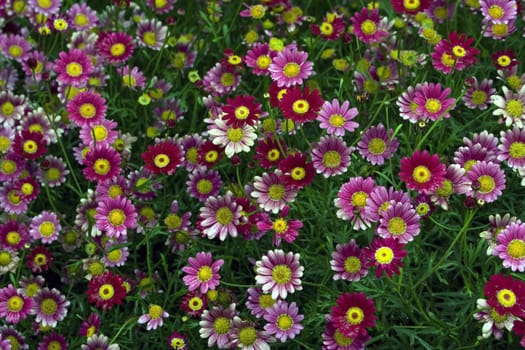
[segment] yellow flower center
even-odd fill
[[[47,298],[43,300],[40,306],[41,311],[45,314],[48,315],[53,315],[56,311],[58,307],[58,305],[54,299],[50,298]]]
[[[126,216],[123,210],[119,209],[112,209],[109,213],[108,218],[109,222],[114,226],[118,226],[123,225],[126,219]]]
[[[250,8],[250,16],[255,19],[261,19],[265,14],[265,7],[261,5],[255,5]]]
[[[66,72],[69,76],[74,77],[78,77],[83,73],[83,69],[81,65],[79,63],[75,62],[71,62],[66,65]]]
[[[282,285],[287,283],[291,281],[292,272],[290,268],[286,265],[282,264],[275,266],[272,271],[272,277],[276,284]]]
[[[119,248],[118,248],[110,251],[107,255],[107,259],[112,262],[118,262],[122,256],[122,250]]]
[[[293,111],[298,114],[305,114],[309,109],[309,105],[308,101],[303,99],[300,99],[293,102],[292,107]]]
[[[21,240],[21,237],[19,233],[15,231],[9,231],[6,236],[6,240],[9,245],[14,245],[18,244]]]
[[[243,132],[241,128],[229,128],[227,131],[227,137],[230,141],[235,143],[241,141],[243,137]]]
[[[5,267],[9,265],[12,261],[12,257],[10,253],[6,251],[0,251],[0,267],[3,266]]]
[[[445,179],[442,183],[440,187],[436,190],[436,194],[441,197],[447,197],[453,194],[454,190],[453,185],[451,181],[447,179]]]
[[[492,318],[496,324],[501,324],[507,320],[507,318],[508,318],[506,314],[499,314],[496,310],[492,308],[490,311],[490,318]]]
[[[201,309],[203,305],[203,301],[200,297],[194,296],[196,297],[192,297],[188,302],[188,306],[191,310],[196,311]]]
[[[221,84],[226,87],[228,87],[232,86],[235,82],[235,78],[234,74],[227,72],[225,73],[223,73],[220,79]]]
[[[502,66],[503,67],[507,67],[511,62],[511,60],[509,56],[505,55],[502,55],[498,57],[497,60],[498,65]]]
[[[46,350],[61,350],[63,349],[61,343],[59,341],[53,340],[47,345],[47,346]]]
[[[207,179],[201,179],[197,182],[196,187],[196,188],[199,193],[204,195],[210,193],[213,188],[213,185],[211,181]]]
[[[425,166],[421,165],[414,168],[412,175],[413,179],[418,183],[425,183],[429,181],[431,177],[431,173],[429,169]]]
[[[429,98],[425,103],[425,108],[428,112],[433,113],[435,113],[441,110],[442,106],[439,100],[434,98]]]
[[[452,49],[453,54],[457,57],[464,57],[466,55],[466,51],[463,47],[459,45],[455,45]]]
[[[164,8],[167,4],[167,1],[165,0],[154,0],[154,6],[158,9]]]
[[[372,138],[369,143],[368,146],[368,151],[373,154],[375,155],[379,155],[383,154],[386,148],[386,144],[384,140],[380,138]]]
[[[267,159],[272,162],[273,162],[279,159],[280,155],[280,151],[277,149],[273,149],[267,152]]]
[[[42,125],[38,124],[39,123],[34,123],[29,126],[28,130],[32,132],[37,132],[41,134],[45,133],[44,132]]]
[[[136,80],[134,76],[130,74],[129,74],[122,77],[123,85],[129,87],[135,87],[136,85]]]
[[[444,20],[448,18],[448,10],[444,7],[441,6],[434,9],[434,15],[437,19]]]
[[[43,266],[47,264],[48,260],[46,255],[42,253],[39,253],[35,255],[34,260],[33,260],[35,264],[39,266]]]
[[[15,107],[11,102],[7,101],[3,103],[0,109],[3,115],[5,116],[9,116],[14,112],[15,108]]]
[[[352,206],[358,208],[364,208],[366,204],[366,201],[368,197],[368,194],[362,191],[358,191],[354,193],[353,192],[351,199]]]
[[[115,292],[115,291],[114,287],[110,284],[103,284],[99,289],[98,294],[100,298],[104,300],[108,300],[112,298],[114,296]]]
[[[258,301],[259,305],[262,309],[267,309],[265,308],[271,307],[275,304],[276,300],[274,300],[271,296],[271,294],[261,294],[259,297]]]
[[[278,184],[274,184],[270,186],[268,191],[268,195],[271,200],[278,201],[284,198],[285,194],[285,189],[282,185]]]
[[[36,153],[38,150],[38,145],[35,141],[31,140],[28,140],[23,143],[23,150],[25,153],[32,154]]]
[[[334,339],[338,346],[343,347],[349,346],[353,343],[354,339],[355,338],[348,337],[342,334],[339,330],[340,329],[336,329],[334,332],[334,336],[333,334]]]
[[[42,236],[46,237],[50,237],[55,231],[55,225],[52,223],[54,222],[46,221],[42,223],[41,223],[39,227],[39,231]]]
[[[506,289],[501,289],[496,294],[498,302],[503,306],[506,307],[511,307],[515,305],[517,301],[516,296],[516,295],[512,290]]]
[[[23,54],[23,50],[21,46],[14,44],[12,45],[10,45],[7,51],[8,51],[9,55],[15,58],[19,57]]]
[[[261,55],[257,58],[256,63],[257,67],[264,70],[265,69],[267,69],[271,63],[271,58],[267,55]]]
[[[118,196],[122,195],[123,193],[122,187],[119,185],[111,185],[108,190],[108,193],[111,198],[115,198]]]
[[[298,181],[302,180],[306,176],[306,172],[304,168],[302,167],[296,167],[291,170],[290,175],[293,180]]]
[[[254,327],[248,326],[250,327],[243,327],[239,332],[239,345],[247,346],[251,346],[252,345],[256,342],[257,338],[257,333]]]
[[[323,22],[320,27],[320,31],[322,35],[329,36],[333,33],[334,29],[331,23]]]
[[[512,99],[506,102],[506,110],[511,117],[516,119],[521,117],[523,115],[523,111],[524,107],[521,101],[520,101],[516,99]]]
[[[154,304],[153,304],[149,306],[149,310],[148,312],[149,316],[153,319],[158,319],[162,317],[163,311],[162,307],[158,305]]]
[[[498,5],[494,5],[490,6],[487,12],[493,19],[499,19],[503,17],[505,12],[504,12],[503,8]]]
[[[446,66],[449,67],[453,67],[456,61],[455,60],[453,56],[446,53],[443,53],[441,57],[441,63]]]
[[[34,186],[31,183],[27,182],[21,186],[21,191],[24,195],[28,196],[32,194],[34,190]]]
[[[213,328],[216,333],[220,335],[226,334],[229,332],[230,328],[230,321],[228,318],[224,317],[221,316],[216,319],[213,324]]]
[[[362,22],[361,27],[362,32],[366,35],[371,35],[375,33],[377,28],[377,27],[373,20],[367,19]]]
[[[293,326],[294,323],[292,318],[287,314],[283,314],[279,315],[276,321],[276,324],[279,329],[283,331],[285,331],[289,329]]]
[[[395,217],[389,220],[387,225],[389,233],[393,235],[400,235],[405,233],[406,231],[407,225],[405,221],[400,217]]]
[[[495,187],[495,182],[494,178],[488,175],[483,175],[478,178],[478,180],[480,184],[479,192],[482,193],[489,193],[493,191]]]
[[[235,112],[235,117],[240,120],[244,120],[249,117],[250,111],[246,106],[240,106],[236,108],[234,114]]]
[[[88,25],[89,24],[89,20],[88,17],[81,13],[80,13],[76,15],[74,19],[75,24],[79,27],[84,27]]]
[[[477,90],[472,93],[472,102],[476,105],[481,105],[486,103],[487,99],[487,95],[484,91],[478,90]]]
[[[109,160],[103,158],[99,158],[94,162],[93,167],[93,169],[97,175],[106,175],[110,171],[111,167]]]
[[[329,124],[332,126],[337,127],[341,127],[344,125],[345,121],[344,117],[342,115],[338,114],[334,114],[329,117]]]
[[[96,141],[102,141],[106,139],[108,134],[107,131],[107,130],[104,126],[100,125],[97,125],[92,128],[92,132]]]
[[[14,312],[18,312],[22,309],[24,305],[24,301],[20,296],[16,295],[11,297],[10,297],[7,302],[7,306],[9,311]]]
[[[292,78],[297,76],[299,75],[301,71],[300,67],[297,63],[293,62],[289,62],[284,66],[283,71],[284,75],[288,78]]]
[[[117,44],[113,44],[110,49],[110,54],[114,57],[118,57],[122,56],[125,52],[126,50],[126,46],[122,43],[115,43]]]
[[[404,8],[411,11],[419,9],[420,5],[420,1],[418,0],[404,0],[403,3]]]
[[[332,150],[326,152],[323,156],[322,161],[323,165],[330,169],[339,167],[341,163],[341,156],[339,152]]]
[[[233,220],[233,213],[231,209],[227,207],[222,207],[217,210],[216,215],[216,220],[222,225],[226,225],[230,224]]]
[[[208,151],[205,156],[206,161],[211,163],[216,161],[217,160],[219,155],[217,151],[213,150],[209,151]]]
[[[366,79],[364,83],[364,88],[365,92],[372,94],[378,91],[379,87],[379,83],[376,80],[372,79]]]
[[[512,239],[507,246],[507,252],[512,258],[517,259],[521,259],[525,258],[525,241],[524,241],[520,239]]]
[[[211,268],[208,266],[203,266],[199,268],[197,276],[199,281],[202,282],[206,282],[210,280],[213,276],[213,272]]]
[[[273,230],[278,234],[282,234],[286,232],[288,228],[288,225],[286,220],[282,218],[281,218],[274,220],[272,227],[273,225]]]
[[[143,34],[143,40],[146,44],[150,46],[154,46],[155,45],[157,41],[157,37],[156,33],[151,31],[148,31]]]
[[[170,344],[173,349],[183,349],[186,344],[184,340],[180,338],[173,338]]]
[[[7,151],[11,146],[11,142],[9,138],[5,136],[0,136],[0,153],[6,153]]]
[[[0,166],[1,172],[7,175],[13,174],[17,169],[16,163],[14,161],[6,159],[6,160],[1,161]]]
[[[21,203],[21,199],[19,195],[18,196],[17,191],[13,190],[8,192],[8,199],[11,204],[16,205],[20,204]]]
[[[394,258],[394,253],[392,249],[389,247],[385,246],[376,250],[374,256],[377,262],[381,264],[390,264]]]
[[[392,73],[389,67],[385,66],[381,66],[377,68],[377,72],[378,78],[382,81],[383,81],[391,77],[391,73]]]
[[[364,313],[362,309],[356,306],[349,308],[346,313],[346,319],[349,323],[353,325],[357,325],[361,323],[364,319]]]
[[[52,3],[52,1],[48,0],[37,0],[37,3],[40,8],[47,9],[51,7]]]
[[[344,268],[346,272],[351,273],[356,273],[360,271],[361,269],[361,262],[359,258],[355,256],[350,256],[344,260]]]
[[[517,141],[511,144],[509,148],[509,153],[512,158],[516,159],[520,159],[524,157],[525,157],[525,144],[521,142]]]
[[[61,173],[59,169],[53,167],[53,168],[48,169],[45,174],[46,179],[49,181],[56,181],[61,178],[60,177]]]
[[[30,297],[34,296],[39,291],[41,287],[36,283],[31,283],[27,285],[25,289],[26,293],[27,296]]]
[[[504,23],[495,23],[497,24],[493,24],[491,30],[492,28],[492,33],[496,35],[497,36],[504,36],[508,33],[509,29],[508,30],[508,25]]]
[[[167,167],[170,163],[170,159],[168,155],[161,153],[159,154],[157,154],[154,158],[154,165],[159,168],[163,168]]]

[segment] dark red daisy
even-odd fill
[[[228,126],[235,128],[239,128],[245,125],[254,125],[260,116],[262,118],[261,111],[261,104],[255,102],[255,97],[250,95],[237,95],[233,99],[227,98],[227,104],[222,108],[225,114],[222,118]]]
[[[501,274],[496,274],[491,276],[484,286],[484,292],[488,304],[496,310],[500,315],[511,314],[517,317],[521,317],[525,316],[525,283],[510,276],[505,276]]]
[[[23,130],[18,134],[15,137],[13,145],[13,149],[15,153],[24,158],[33,160],[41,157],[47,152],[46,143],[44,137],[42,133],[35,131]]]
[[[258,161],[258,165],[265,169],[268,169],[274,166],[277,166],[280,160],[282,160],[286,152],[287,148],[283,141],[275,137],[271,136],[264,139],[259,140],[258,144],[255,149],[256,153],[254,157],[255,160]]]
[[[341,295],[336,302],[337,305],[332,307],[332,311],[331,313],[334,327],[340,331],[344,336],[354,338],[361,336],[365,336],[367,332],[366,328],[374,327],[376,318],[375,314],[376,310],[374,300],[372,299],[368,299],[364,293],[358,292],[350,293],[348,292]]]
[[[439,162],[439,156],[436,154],[431,155],[425,150],[421,152],[417,150],[409,157],[402,157],[399,175],[406,184],[408,189],[416,190],[421,193],[426,194],[433,193],[436,189],[440,187],[445,178],[446,173],[446,169],[445,165]]]
[[[142,153],[142,158],[145,163],[145,168],[156,174],[166,174],[170,175],[174,173],[177,167],[182,164],[183,158],[182,148],[181,146],[170,141],[163,141],[153,145],[149,145],[147,151]]]
[[[311,183],[315,175],[315,169],[312,162],[307,162],[307,156],[297,151],[296,153],[288,156],[280,161],[278,167],[282,173],[281,178],[285,185],[295,189],[299,189]]]
[[[319,93],[319,90],[315,89],[312,92],[307,86],[303,91],[299,86],[295,86],[288,89],[280,101],[279,105],[285,118],[291,119],[295,122],[303,123],[311,121],[315,119],[324,102]]]
[[[93,303],[98,308],[103,310],[110,309],[116,304],[121,304],[126,295],[126,289],[124,285],[124,279],[118,275],[114,274],[110,270],[100,275],[97,275],[92,278],[89,283],[87,293],[89,302]]]

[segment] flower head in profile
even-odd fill
[[[182,267],[182,271],[187,275],[183,277],[183,281],[188,287],[191,292],[199,289],[201,293],[205,293],[209,290],[214,290],[219,284],[220,275],[218,273],[220,267],[224,264],[224,260],[220,259],[213,261],[211,252],[198,252],[195,257],[190,257],[188,260],[190,265]]]
[[[441,185],[445,178],[446,172],[445,165],[439,162],[439,158],[437,154],[430,155],[426,150],[422,151],[417,150],[409,157],[402,157],[399,175],[406,184],[408,189],[416,190],[421,193],[426,194],[432,193]]]
[[[137,322],[140,324],[146,323],[146,327],[148,331],[150,330],[154,330],[163,325],[163,319],[169,317],[169,315],[160,305],[154,304],[149,304],[148,312],[140,316]]]

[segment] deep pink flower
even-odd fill
[[[214,290],[219,285],[220,276],[218,273],[220,268],[224,263],[224,259],[219,259],[215,261],[212,261],[212,254],[208,252],[198,252],[195,257],[189,257],[189,266],[184,266],[181,270],[187,274],[183,279],[184,282],[190,291],[193,291],[199,289],[201,293],[207,293],[208,290]]]
[[[270,72],[272,80],[276,81],[279,87],[289,87],[302,84],[308,77],[314,73],[313,68],[313,63],[308,60],[308,53],[304,51],[300,51],[294,46],[289,45],[279,52],[273,59],[268,69]]]
[[[367,333],[367,328],[374,327],[376,318],[375,314],[376,310],[374,300],[367,298],[365,294],[361,292],[357,292],[351,293],[347,292],[341,295],[340,295],[336,302],[336,306],[333,306],[331,314],[334,326],[337,329],[345,336],[354,338],[366,335]]]
[[[421,193],[426,194],[434,192],[442,183],[446,174],[446,170],[445,165],[439,162],[439,156],[436,154],[431,155],[425,150],[421,152],[417,150],[409,157],[402,157],[399,175],[406,184],[408,189],[416,190]]]

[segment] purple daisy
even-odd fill
[[[116,129],[118,124],[115,121],[107,119],[103,119],[98,122],[89,123],[91,125],[83,125],[80,130],[80,134],[79,136],[83,144],[93,147],[98,143],[113,144],[118,137],[119,133]]]
[[[495,155],[493,158],[489,155],[488,150],[479,143],[476,143],[471,145],[459,147],[454,153],[454,163],[457,164],[467,171],[471,169],[473,165],[481,161],[488,162],[494,162],[497,160]]]
[[[200,209],[199,220],[199,224],[202,229],[202,234],[206,236],[210,239],[213,239],[218,236],[221,241],[224,241],[228,235],[236,237],[238,233],[237,227],[241,216],[242,206],[238,205],[233,199],[232,193],[228,191],[225,196],[209,197]]]
[[[134,204],[126,197],[119,196],[115,198],[110,198],[99,202],[96,208],[96,213],[94,216],[96,227],[100,230],[104,231],[108,237],[114,237],[118,238],[127,236],[127,230],[135,228],[137,224],[136,217],[137,219],[137,215]]]
[[[24,170],[26,166],[25,160],[14,152],[8,152],[0,161],[0,181],[4,182],[8,182],[15,181]]]
[[[56,81],[66,85],[71,85],[75,87],[82,87],[87,83],[94,70],[94,67],[92,62],[88,56],[84,51],[77,49],[72,49],[68,52],[60,52],[59,57],[55,62],[53,69],[57,73]]]
[[[19,191],[17,184],[12,182],[11,183],[7,182],[9,183],[4,183],[4,185],[0,187],[0,208],[4,211],[9,214],[23,214],[27,212],[28,206],[29,201],[18,195]]]
[[[304,327],[299,323],[304,319],[304,315],[300,314],[297,306],[295,302],[288,304],[286,301],[280,300],[267,310],[263,317],[268,322],[264,327],[264,329],[268,334],[273,335],[283,343],[289,339],[294,339],[296,335],[300,334],[300,333]]]
[[[357,38],[367,44],[374,44],[382,41],[389,33],[381,28],[380,23],[379,9],[376,8],[372,10],[366,7],[362,7],[361,11],[356,12],[351,19],[353,26],[353,32]]]
[[[58,239],[59,234],[61,230],[61,226],[57,215],[54,212],[44,211],[36,216],[32,218],[29,232],[34,240],[40,239],[43,244],[48,244]]]
[[[36,316],[35,320],[45,326],[56,327],[57,323],[65,318],[67,314],[67,308],[71,303],[56,289],[41,288],[34,297],[34,303],[32,311]]]
[[[356,337],[350,337],[343,334],[339,329],[334,326],[332,315],[328,314],[326,316],[326,326],[325,330],[322,335],[323,343],[322,350],[364,350],[366,346],[365,345],[366,342],[372,338],[366,332],[363,336],[361,334]]]
[[[137,66],[133,66],[130,70],[130,67],[126,65],[125,67],[117,68],[117,72],[121,77],[123,86],[134,90],[139,89],[144,89],[146,85],[146,79],[142,71]]]
[[[213,197],[218,195],[222,187],[223,183],[221,179],[220,174],[217,170],[213,169],[200,168],[195,170],[188,175],[188,180],[186,183],[188,191],[190,197],[196,198],[202,202],[205,202],[209,197]]]
[[[403,265],[402,259],[407,255],[407,251],[403,249],[405,245],[396,239],[390,238],[380,238],[378,237],[373,240],[368,248],[366,248],[366,252],[368,259],[368,267],[377,266],[376,275],[378,279],[383,271],[391,278],[393,273],[400,274],[400,269]]]
[[[270,251],[255,263],[256,275],[255,280],[258,285],[260,285],[264,293],[271,292],[272,298],[276,299],[279,297],[284,300],[289,293],[293,293],[297,290],[302,290],[301,278],[303,275],[304,267],[300,265],[299,261],[300,255],[290,252],[286,253],[282,250],[279,249]]]
[[[341,244],[337,244],[336,249],[331,255],[332,259],[330,262],[331,268],[334,273],[333,279],[337,280],[341,279],[349,281],[358,281],[368,274],[366,253],[356,244],[354,239],[351,239],[349,243]]]
[[[276,303],[276,299],[272,298],[271,294],[263,293],[261,287],[251,287],[247,289],[248,297],[245,303],[246,307],[251,311],[249,312],[257,318],[262,318],[267,311],[267,309],[271,307]]]
[[[39,343],[37,349],[38,350],[43,350],[56,349],[60,350],[64,349],[64,350],[68,348],[68,345],[65,336],[62,335],[55,332],[51,332],[50,334],[45,335]]]
[[[140,324],[146,323],[148,325],[146,327],[148,331],[150,330],[154,330],[163,325],[163,319],[169,317],[169,315],[160,305],[154,304],[149,304],[149,308],[147,313],[140,316],[137,322]]]
[[[457,164],[451,164],[447,167],[447,171],[444,179],[440,187],[437,188],[433,194],[432,192],[430,199],[433,204],[440,206],[444,211],[449,209],[448,201],[449,203],[449,198],[453,193],[459,194],[463,194],[469,191],[470,185],[464,176],[465,174],[465,170]]]
[[[280,170],[276,170],[272,173],[263,173],[261,178],[260,176],[254,176],[253,190],[250,194],[264,211],[270,211],[275,214],[279,212],[286,205],[294,200],[298,192],[286,185],[282,179],[282,173]]]
[[[109,344],[109,338],[106,336],[102,334],[95,334],[88,338],[86,344],[81,345],[81,350],[119,350],[120,348],[118,344]]]
[[[36,177],[40,182],[44,186],[48,186],[52,188],[57,187],[64,183],[68,174],[70,173],[66,163],[62,159],[57,157],[53,155],[46,155],[40,163],[40,167],[38,169],[36,173]]]
[[[263,75],[270,75],[269,70],[268,70],[273,59],[277,55],[277,51],[270,51],[268,43],[255,43],[247,52],[245,57],[245,61],[247,66],[252,69],[252,73],[258,76]]]
[[[0,49],[4,56],[8,58],[12,59],[21,63],[26,59],[31,49],[31,45],[24,36],[16,34],[3,34],[0,38]]]
[[[504,267],[509,268],[513,271],[518,271],[522,272],[525,271],[525,224],[517,221],[506,226],[505,229],[496,236],[497,243],[493,250],[492,255],[498,256],[502,261]]]
[[[202,84],[205,91],[215,96],[222,96],[231,93],[236,90],[241,81],[241,76],[237,70],[233,66],[226,64],[216,63],[216,65],[209,70],[205,75],[202,80]]]
[[[237,348],[248,350],[269,350],[270,348],[269,343],[276,341],[271,335],[264,331],[258,330],[256,324],[251,321],[242,319],[238,316],[234,316],[232,323],[232,331],[230,337],[230,349]]]
[[[508,166],[515,168],[521,168],[525,167],[525,130],[514,127],[513,130],[501,131],[500,145],[498,147],[499,151],[498,158],[497,156],[498,161],[507,161]]]
[[[481,12],[484,17],[484,21],[488,22],[489,21],[495,23],[508,23],[508,22],[516,19],[518,14],[517,11],[518,7],[516,1],[512,0],[480,0],[480,8]]]
[[[155,50],[160,50],[164,43],[168,31],[168,27],[164,25],[159,21],[155,19],[150,19],[145,21],[141,21],[138,25],[137,31],[138,41],[139,46],[146,47]]]
[[[473,165],[470,171],[466,172],[466,177],[471,183],[471,189],[465,194],[468,196],[473,197],[479,200],[483,200],[485,202],[492,202],[496,200],[501,196],[502,192],[505,188],[506,184],[505,174],[498,164],[482,161]]]
[[[322,129],[326,129],[327,134],[332,134],[336,136],[344,136],[347,131],[352,132],[360,125],[353,120],[359,113],[356,107],[350,108],[350,104],[349,101],[344,101],[341,105],[337,99],[333,99],[331,102],[325,101],[320,110],[316,119],[320,123],[319,127]]]
[[[441,84],[437,83],[422,83],[421,90],[415,93],[414,101],[418,106],[415,112],[425,119],[427,118],[434,121],[441,117],[445,119],[450,117],[449,111],[454,109],[456,98],[448,98],[452,89],[448,88],[442,89]]]
[[[485,110],[489,105],[491,100],[491,96],[496,93],[496,89],[492,87],[493,81],[490,79],[485,78],[480,82],[478,82],[476,77],[470,77],[469,84],[462,99],[466,106],[471,109],[476,109]]]
[[[350,156],[353,148],[348,147],[345,142],[341,137],[330,135],[324,135],[311,152],[312,163],[317,173],[321,174],[326,178],[345,173],[351,161]]]
[[[128,247],[121,245],[126,243],[126,241],[109,241],[104,248],[104,253],[103,260],[104,266],[109,267],[115,267],[124,265],[129,255],[129,251]]]
[[[199,289],[202,294],[207,293],[208,290],[214,290],[219,284],[220,275],[218,273],[220,268],[224,263],[224,259],[219,259],[215,261],[212,261],[212,254],[209,252],[198,252],[195,257],[189,257],[189,266],[184,266],[181,270],[187,274],[183,279],[184,282],[190,291],[193,291]]]
[[[414,237],[420,233],[420,223],[419,221],[420,217],[410,203],[401,203],[394,203],[385,210],[380,218],[376,231],[378,235],[384,238],[394,238],[398,240],[402,243],[406,243],[412,241]]]
[[[25,297],[21,289],[16,289],[11,283],[8,286],[0,289],[0,317],[4,318],[7,323],[17,324],[21,319],[25,319],[27,315],[31,313],[33,304],[34,303],[33,298]]]
[[[272,221],[267,214],[264,213],[256,224],[258,229],[264,232],[269,230],[273,230],[274,234],[272,244],[278,247],[281,243],[281,240],[284,239],[288,244],[294,241],[298,235],[298,230],[304,226],[301,220],[293,219],[289,220],[285,219],[288,214],[289,210],[289,206],[286,206],[282,209],[280,217]]]
[[[370,223],[364,215],[364,211],[369,194],[371,193],[375,186],[374,178],[368,177],[364,179],[361,177],[352,177],[340,187],[337,197],[334,201],[334,205],[338,209],[336,214],[338,218],[352,222],[354,230],[363,230],[369,227]]]
[[[100,35],[97,43],[97,47],[99,55],[103,58],[114,64],[122,63],[128,60],[133,53],[135,46],[133,42],[133,38],[125,32],[111,32],[107,33],[104,33],[104,35]]]
[[[368,161],[373,165],[380,165],[384,164],[385,160],[391,158],[396,151],[399,145],[398,139],[392,136],[394,130],[390,129],[387,131],[382,123],[381,123],[376,126],[371,126],[362,134],[361,139],[357,144],[357,148],[362,157]]]
[[[401,94],[397,99],[396,103],[399,108],[399,114],[402,119],[408,120],[412,123],[417,123],[420,121],[426,122],[426,118],[418,113],[417,110],[419,107],[415,100],[416,94],[419,95],[422,90],[422,84],[417,84],[415,87],[409,86],[406,91]]]
[[[90,8],[87,4],[83,3],[75,3],[67,10],[66,14],[69,18],[69,22],[72,26],[72,27],[78,31],[87,31],[97,26],[98,22],[98,17],[97,12]]]
[[[306,79],[314,73],[313,68],[313,63],[308,60],[308,52],[298,50],[295,46],[289,45],[279,52],[277,54],[273,59],[268,69],[270,73],[272,80],[276,82],[279,87],[286,87],[288,88],[295,85],[301,85],[305,79]]]
[[[237,315],[236,304],[232,303],[225,309],[220,305],[204,311],[201,317],[199,333],[201,338],[207,339],[208,345],[210,348],[216,345],[219,349],[224,349],[228,347],[231,340],[233,318]]]

